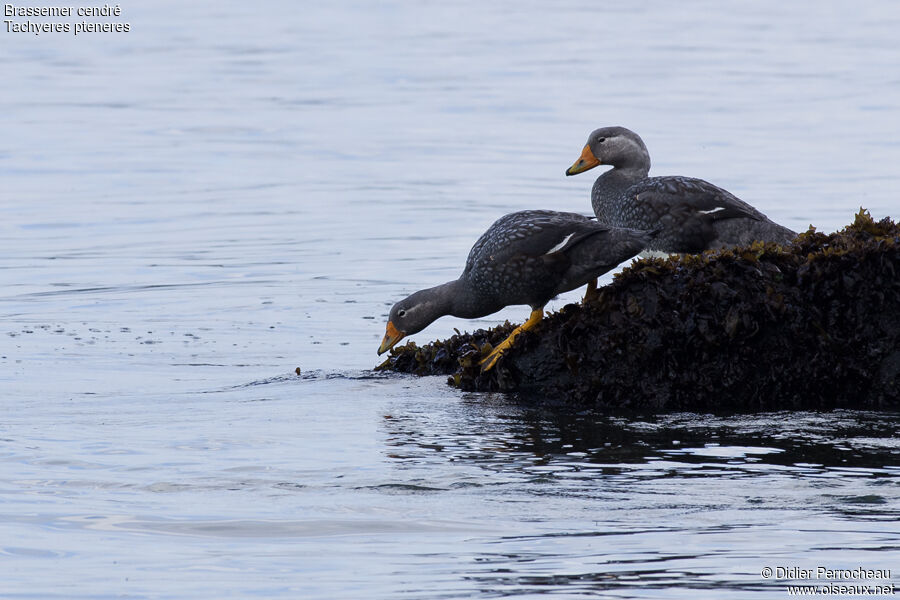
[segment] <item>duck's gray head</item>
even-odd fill
[[[649,153],[642,139],[635,132],[623,127],[605,127],[593,131],[590,135],[580,157],[566,172],[567,176],[578,174],[599,165],[608,165],[620,168],[638,168],[650,170],[650,158]]]
[[[391,309],[386,327],[386,332],[378,351],[379,355],[389,350],[405,337],[419,332],[441,316],[448,314],[444,307],[448,304],[449,299],[443,296],[448,292],[445,285],[418,291],[397,303]]]

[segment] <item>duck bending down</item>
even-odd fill
[[[588,296],[596,291],[596,278],[642,251],[657,233],[612,227],[580,214],[542,210],[531,210],[507,214],[499,219],[476,241],[469,254],[463,271],[458,279],[431,288],[420,290],[392,306],[378,355],[384,353],[406,336],[417,333],[443,315],[472,319],[487,316],[509,305],[528,304],[532,310],[528,320],[518,327],[481,362],[483,371],[490,370],[519,333],[532,329],[542,320],[545,303],[558,295],[589,283]]]
[[[607,127],[592,131],[580,157],[566,172],[567,176],[578,174],[599,165],[609,165],[614,167],[598,177],[593,186],[591,195],[592,207],[599,221],[614,226],[641,229],[660,229],[660,233],[651,243],[649,249],[669,253],[697,253],[707,249],[749,244],[754,241],[769,241],[787,245],[797,236],[795,232],[770,220],[761,212],[729,192],[701,179],[677,176],[649,177],[650,157],[643,140],[631,130],[621,127]]]

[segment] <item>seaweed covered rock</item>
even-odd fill
[[[809,229],[789,247],[758,243],[745,247],[635,262],[615,277],[594,303],[567,306],[546,318],[533,332],[522,334],[493,370],[481,374],[477,360],[508,334],[512,325],[455,336],[420,348],[412,344],[396,349],[380,368],[422,374],[449,374],[451,383],[467,390],[516,392],[543,402],[587,407],[668,410],[761,410],[795,408],[895,408],[900,406],[900,228],[889,219],[876,222],[862,209],[852,225],[828,236]]]

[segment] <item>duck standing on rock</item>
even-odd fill
[[[591,133],[579,159],[566,172],[567,176],[578,174],[599,165],[609,165],[613,168],[599,176],[593,185],[591,197],[593,209],[599,221],[612,226],[642,229],[660,229],[660,233],[647,249],[669,253],[697,253],[707,249],[749,244],[756,240],[788,244],[797,236],[795,232],[772,221],[759,211],[729,192],[701,179],[676,176],[649,177],[650,155],[643,141],[635,132],[623,127],[605,127]]]
[[[384,353],[406,336],[419,332],[441,316],[448,315],[464,318],[479,318],[493,313],[509,305],[526,304],[532,309],[529,319],[518,327],[481,362],[483,371],[490,370],[519,333],[533,328],[542,320],[545,303],[558,295],[589,283],[587,298],[596,291],[596,278],[642,251],[651,241],[656,232],[611,227],[579,214],[541,210],[531,210],[507,214],[495,222],[476,242],[469,253],[463,273],[457,280],[416,292],[392,307],[378,354]]]

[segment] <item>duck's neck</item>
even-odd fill
[[[605,222],[611,222],[613,206],[622,198],[628,188],[647,177],[649,173],[649,165],[638,164],[633,166],[616,167],[602,174],[594,183],[591,194],[592,206],[596,216]]]
[[[447,314],[457,317],[469,319],[482,317],[500,309],[485,306],[474,292],[473,286],[467,284],[466,280],[467,272],[458,279],[439,286],[441,295],[449,299]]]
[[[448,282],[419,292],[425,299],[427,314],[432,322],[442,316],[449,315],[461,318],[476,318],[486,315],[482,310],[478,310],[475,304],[477,300],[467,288],[462,278]]]

